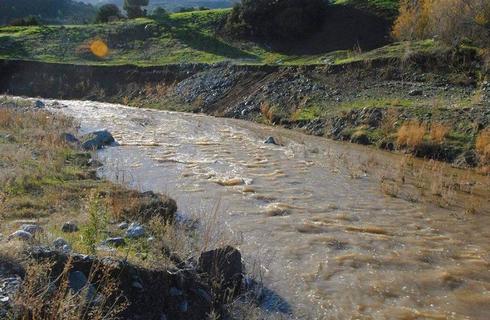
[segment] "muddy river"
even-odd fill
[[[262,279],[271,293],[265,300],[264,306],[279,312],[292,313],[293,318],[312,319],[490,319],[490,179],[474,173],[457,170],[436,162],[414,160],[406,156],[387,153],[372,148],[330,141],[326,139],[242,121],[197,115],[131,108],[112,104],[78,101],[59,101],[53,105],[49,100],[47,105],[76,118],[84,132],[105,128],[113,134],[120,146],[100,150],[99,156],[105,165],[100,174],[109,178],[145,190],[164,192],[177,199],[181,214],[196,216],[207,222],[209,244],[230,240],[241,249],[245,256],[249,270]],[[274,136],[281,145],[264,144],[264,139]]]

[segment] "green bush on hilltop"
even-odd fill
[[[127,15],[129,19],[133,19],[146,16],[146,11],[141,8],[149,5],[149,0],[125,0],[124,3],[124,9],[127,13]]]
[[[97,23],[105,23],[116,20],[121,19],[122,15],[118,7],[114,4],[105,4],[99,8],[95,21]]]
[[[266,38],[279,38],[286,39],[299,38],[316,29],[322,24],[327,8],[326,2],[322,0],[243,0],[234,7],[228,18],[225,29],[232,35]]]

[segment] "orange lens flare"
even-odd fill
[[[94,40],[90,45],[90,50],[95,56],[100,57],[102,58],[107,56],[109,53],[109,49],[105,42],[101,40]]]

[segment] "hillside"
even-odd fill
[[[329,17],[320,31],[298,42],[270,43],[232,40],[221,35],[218,29],[223,24],[230,9],[222,9],[172,14],[165,20],[157,21],[148,18],[116,22],[110,24],[88,25],[30,27],[8,27],[0,28],[0,58],[84,64],[118,65],[123,64],[146,65],[159,65],[173,63],[214,63],[231,60],[239,64],[314,64],[355,59],[356,54],[350,51],[357,46],[367,49],[372,49],[388,43],[389,24],[383,19],[360,10],[339,5],[332,8]],[[86,49],[94,39],[104,40],[110,50],[105,58],[97,58]],[[345,30],[341,34],[336,30]]]
[[[27,16],[34,16],[43,23],[56,24],[64,24],[85,23],[93,21],[97,10],[91,5],[69,0],[2,0],[0,3],[0,26],[5,25],[17,18],[23,18]]]
[[[151,12],[151,10],[158,7],[162,7],[170,11],[176,11],[181,8],[196,7],[204,7],[212,9],[224,8],[228,8],[232,6],[238,0],[151,0],[148,8]],[[101,5],[107,3],[113,3],[117,5],[122,8],[124,0],[83,0],[82,2],[88,3],[94,5]]]

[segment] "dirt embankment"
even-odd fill
[[[304,129],[307,133],[366,144],[373,144],[383,148],[408,150],[416,155],[454,162],[461,166],[473,166],[481,162],[475,152],[475,139],[490,124],[490,88],[478,57],[465,52],[453,53],[437,56],[413,55],[407,60],[389,59],[357,62],[342,65],[276,66],[245,66],[228,64],[208,65],[173,65],[158,67],[145,67],[125,66],[111,67],[81,66],[14,61],[3,61],[0,65],[0,92],[18,95],[101,100],[145,107],[204,113],[212,115],[237,118]],[[444,137],[435,143],[427,141],[417,146],[397,145],[397,132],[403,124],[410,121],[424,122],[428,137],[433,123],[444,127]]]

